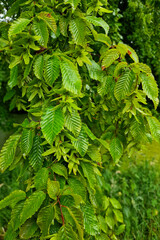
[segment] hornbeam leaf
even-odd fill
[[[34,183],[37,190],[40,190],[47,189],[47,183],[49,172],[47,168],[41,168],[36,174],[35,176]]]
[[[34,130],[30,129],[24,129],[22,133],[21,140],[21,145],[22,153],[26,155],[30,152],[31,149],[33,144]]]
[[[12,35],[15,35],[21,33],[26,27],[30,22],[31,20],[23,18],[20,18],[18,19],[12,23],[9,29],[8,35],[10,39]]]
[[[70,61],[64,58],[63,59],[60,64],[61,68],[62,76],[62,81],[65,88],[69,91],[75,94],[80,94],[82,86],[82,83],[80,75],[76,66]]]
[[[26,197],[26,195],[24,191],[19,190],[15,190],[2,200],[0,202],[0,209],[2,209],[8,206],[13,205],[14,205],[18,202],[25,199]]]
[[[83,207],[82,205],[82,209],[84,221],[84,226],[85,230],[89,235],[94,236],[99,233],[98,221],[96,216],[94,212],[94,210],[92,206],[88,201]]]
[[[8,81],[8,85],[11,89],[15,86],[17,85],[18,81],[18,65],[14,66],[10,71],[10,80]]]
[[[72,132],[75,136],[78,136],[80,132],[81,128],[81,119],[79,114],[78,111],[77,111],[74,109],[72,109],[72,112],[67,114],[66,113],[65,120],[65,124],[66,128]]]
[[[66,167],[62,164],[58,163],[54,163],[51,167],[52,171],[57,174],[61,176],[64,176],[67,180],[68,176]]]
[[[85,41],[85,36],[86,26],[84,21],[80,18],[76,18],[76,19],[71,20],[69,24],[69,29],[72,35],[72,37],[75,43],[79,45],[83,46]]]
[[[96,182],[96,180],[94,171],[94,167],[89,163],[83,162],[81,162],[81,166],[83,170],[84,175],[87,179],[91,188],[94,189]]]
[[[46,194],[44,192],[40,191],[37,191],[35,192],[31,195],[29,197],[25,202],[20,216],[21,224],[23,224],[27,219],[32,217],[35,213],[39,209],[43,202],[46,197]]]
[[[147,119],[150,129],[152,136],[156,141],[160,142],[160,122],[154,117],[152,117],[148,116]]]
[[[41,140],[39,136],[37,135],[36,135],[33,140],[33,145],[31,150],[29,154],[29,163],[33,168],[35,171],[39,170],[42,166],[43,160],[44,160],[42,155],[43,151],[43,147],[41,145]]]
[[[38,214],[37,223],[39,227],[41,230],[43,236],[49,235],[49,230],[51,223],[54,218],[54,210],[52,205],[47,205],[49,206],[44,207],[40,210]]]
[[[38,14],[38,18],[39,18],[45,21],[49,28],[55,33],[56,33],[57,29],[57,27],[55,19],[50,13],[46,12],[41,12]]]
[[[11,165],[14,159],[17,146],[19,140],[21,136],[22,135],[11,135],[7,141],[6,141],[1,150],[0,155],[0,171],[3,172]]]
[[[103,81],[103,80],[105,76],[105,75],[100,66],[100,65],[93,60],[91,60],[91,65],[87,64],[86,65],[88,69],[90,77],[90,78],[95,79],[93,80]]]
[[[82,128],[78,137],[77,140],[72,142],[74,147],[75,147],[75,149],[79,152],[82,157],[86,154],[89,144],[88,142],[88,138],[86,133],[83,127]]]
[[[69,207],[71,208],[67,208],[70,214],[74,220],[77,228],[78,229],[79,237],[80,240],[83,240],[83,217],[82,212],[81,210],[74,207]]]
[[[56,199],[59,193],[60,189],[60,183],[57,181],[51,181],[49,178],[48,180],[47,187],[47,191],[50,198],[55,199]]]
[[[153,75],[150,73],[147,74],[143,72],[140,73],[140,79],[141,77],[143,91],[145,92],[149,99],[150,98],[152,100],[155,106],[156,109],[157,106],[159,101],[158,98],[158,87]]]
[[[63,128],[64,122],[64,118],[62,110],[60,108],[56,109],[53,107],[48,107],[45,112],[42,116],[41,125],[42,132],[44,136],[48,143],[52,145],[53,143],[53,141],[57,134],[61,133],[60,132]]]
[[[59,59],[57,57],[53,56],[52,58],[46,59],[46,61],[44,67],[44,77],[46,82],[51,86],[52,86],[54,82],[58,77],[60,72],[60,68]]]
[[[55,237],[54,239],[54,236],[52,240],[77,240],[79,239],[77,235],[73,230],[71,226],[67,223],[68,224],[66,224],[60,228],[60,229],[58,233]]]
[[[38,227],[34,219],[28,219],[21,227],[19,233],[20,239],[26,239],[26,240],[31,238],[34,234]]]
[[[64,0],[64,3],[68,4],[67,3],[71,4],[71,5],[74,11],[76,9],[81,0]]]
[[[134,76],[133,72],[128,69],[120,76],[120,77],[117,82],[115,86],[114,92],[115,96],[118,99],[116,100],[121,100],[125,98],[125,96],[129,95],[131,92],[132,87],[134,80]]]
[[[39,22],[35,21],[34,22],[32,28],[33,26],[33,30],[37,37],[38,36],[41,38],[38,41],[41,46],[46,47],[47,47],[47,46],[49,35],[47,27],[47,25],[44,21],[40,19],[40,21]]]
[[[116,60],[119,58],[119,51],[116,49],[111,49],[107,51],[106,54],[103,59],[102,64],[103,66],[107,68],[108,67]]]
[[[88,16],[86,17],[87,21],[91,22],[93,25],[97,26],[101,26],[104,30],[107,35],[109,30],[109,25],[100,17],[90,16]]]
[[[117,163],[121,157],[123,153],[123,146],[120,140],[116,137],[114,138],[113,138],[110,144],[110,152],[114,162]]]
[[[36,59],[33,66],[34,73],[37,78],[41,80],[43,79],[43,68],[44,64],[43,57],[42,55],[39,55]]]

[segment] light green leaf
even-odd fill
[[[114,138],[113,138],[110,144],[110,152],[114,162],[117,163],[121,157],[123,153],[123,146],[120,140],[116,137]]]
[[[38,214],[37,223],[39,227],[41,230],[43,236],[49,235],[49,231],[51,223],[54,218],[54,210],[52,205],[47,205],[49,206],[44,207],[40,210]]]
[[[147,74],[143,72],[140,73],[140,79],[141,77],[143,91],[145,92],[149,99],[150,98],[154,103],[156,109],[158,104],[159,103],[158,96],[158,87],[153,75],[148,73],[149,74]]]
[[[39,209],[43,202],[46,197],[46,194],[44,192],[40,191],[37,191],[35,192],[31,195],[29,197],[25,202],[20,216],[21,224],[22,224],[28,219],[32,217],[35,213]]]
[[[80,154],[82,157],[86,154],[88,147],[89,143],[88,142],[88,138],[86,133],[83,127],[82,127],[79,135],[76,141],[73,141],[72,143],[75,148]]]
[[[67,3],[71,4],[73,10],[75,10],[80,2],[80,0],[64,0],[64,3],[68,4]]]
[[[31,150],[29,154],[29,162],[31,166],[32,166],[35,171],[37,171],[42,167],[43,161],[44,160],[42,155],[43,151],[43,147],[41,145],[41,138],[37,135],[36,135],[33,140],[33,145]]]
[[[104,30],[107,35],[109,30],[109,26],[101,17],[89,16],[88,16],[86,17],[87,21],[91,22],[94,26],[101,26]]]
[[[114,92],[115,96],[118,99],[116,100],[121,100],[125,98],[127,95],[131,94],[131,91],[135,76],[134,76],[133,72],[128,69],[120,76],[120,77],[117,82],[115,86]]]
[[[91,203],[87,202],[86,204],[82,206],[82,209],[84,221],[84,226],[85,230],[89,235],[94,236],[98,234],[99,232],[99,228],[97,218],[94,211],[93,206],[92,207]]]
[[[110,198],[110,201],[112,205],[115,209],[122,209],[122,207],[119,201],[114,198]]]
[[[67,37],[68,35],[68,33],[67,33],[69,21],[68,18],[61,16],[60,15],[59,23],[60,31],[63,36]]]
[[[121,224],[123,225],[120,225],[116,231],[116,235],[118,235],[122,234],[125,230],[125,224]]]
[[[6,207],[11,205],[13,206],[18,202],[25,199],[26,197],[26,195],[24,191],[19,190],[15,190],[6,197],[0,201],[0,209],[2,209]]]
[[[86,133],[91,140],[96,140],[97,138],[96,137],[88,127],[86,124],[83,124],[83,127]]]
[[[80,132],[81,128],[81,119],[79,114],[78,111],[77,111],[74,109],[73,108],[71,114],[69,111],[65,116],[65,127],[69,130],[76,136],[78,136]]]
[[[106,68],[110,66],[113,62],[119,58],[119,51],[116,49],[109,49],[106,53],[104,57],[102,62],[102,66],[106,67]]]
[[[26,155],[30,152],[31,149],[33,144],[34,130],[30,129],[23,129],[22,135],[21,138],[21,149],[23,154]]]
[[[91,188],[94,189],[96,182],[96,180],[94,171],[94,167],[89,163],[83,162],[81,162],[81,166],[83,170],[84,175],[87,179]]]
[[[67,179],[68,178],[67,169],[63,164],[58,163],[54,163],[51,167],[52,171],[57,174],[61,176],[63,176]]]
[[[41,125],[42,132],[45,138],[50,145],[52,145],[54,140],[57,134],[58,135],[60,133],[63,128],[64,122],[64,118],[62,110],[60,108],[56,109],[54,107],[50,107],[46,109],[46,110],[42,116]]]
[[[47,187],[47,191],[49,195],[50,198],[55,199],[56,199],[59,193],[60,189],[60,183],[57,181],[51,181],[49,178],[48,180]]]
[[[16,151],[17,145],[21,136],[22,135],[11,135],[5,143],[2,148],[0,154],[0,171],[3,172],[11,165],[15,157],[15,153]]]
[[[86,189],[80,180],[75,177],[72,177],[68,179],[68,183],[72,190],[74,194],[77,194],[81,196],[84,201],[85,201],[86,197]]]
[[[119,74],[120,76],[122,72],[128,65],[128,63],[126,62],[119,62],[116,66],[114,72],[114,76],[115,78],[119,77]]]
[[[78,45],[79,45],[83,46],[85,42],[85,38],[86,26],[85,22],[80,18],[74,18],[76,19],[72,19],[69,24],[69,29],[72,35],[73,41]]]
[[[35,176],[34,183],[37,190],[40,190],[47,189],[47,184],[49,173],[48,169],[46,168],[41,168],[36,174]]]
[[[33,30],[37,37],[38,36],[40,37],[38,41],[40,45],[46,48],[47,48],[48,38],[49,40],[49,35],[47,27],[47,24],[42,20],[37,21],[39,22],[35,21],[33,23]]]
[[[21,18],[18,19],[12,23],[9,29],[8,35],[10,39],[12,35],[15,35],[21,33],[26,27],[30,22],[32,20]]]
[[[9,223],[9,226],[10,224],[15,232],[21,225],[20,220],[20,215],[24,205],[24,201],[20,201],[22,202],[18,202],[14,207],[12,210],[11,215],[11,219]]]
[[[93,80],[103,81],[103,79],[105,75],[100,66],[100,65],[93,60],[91,60],[91,66],[90,64],[86,64],[87,67],[89,72],[90,78],[95,79]]]
[[[73,230],[72,228],[69,224],[68,222],[67,224],[66,224],[63,226],[62,226],[57,235],[57,236],[54,237],[53,240],[79,240],[78,236],[77,235]]]
[[[113,209],[113,211],[115,215],[118,222],[123,223],[123,217],[122,212],[116,209]]]
[[[78,95],[80,94],[82,86],[82,83],[80,75],[76,66],[70,61],[64,58],[63,59],[60,64],[61,68],[62,76],[62,81],[65,88],[66,89],[71,92]]]
[[[57,27],[55,19],[50,13],[46,12],[41,12],[38,14],[38,18],[39,18],[45,21],[45,22],[51,30],[55,33],[56,33],[57,29]]]
[[[30,239],[34,234],[38,227],[34,219],[28,219],[21,227],[19,233],[20,238],[23,239]]]
[[[52,58],[46,59],[44,67],[44,76],[46,83],[50,85],[51,87],[55,81],[58,77],[60,73],[60,66],[59,59],[57,57],[53,56]]]
[[[109,48],[111,45],[111,39],[105,34],[100,33],[98,34],[94,34],[94,36],[95,40],[100,42],[105,43]],[[107,61],[107,59],[105,64],[107,65]],[[114,61],[110,64],[108,63],[110,66]],[[117,59],[116,57],[115,61]]]
[[[10,80],[8,81],[8,85],[11,89],[15,86],[17,85],[18,81],[18,66],[17,65],[13,67],[10,71]]]
[[[74,207],[69,207],[71,208],[67,208],[70,214],[74,220],[77,228],[78,229],[79,237],[80,240],[83,240],[83,217],[82,212],[81,210]]]
[[[92,160],[96,162],[99,162],[100,164],[101,160],[101,155],[97,146],[93,145],[92,145],[90,146],[89,147],[87,153]]]
[[[152,117],[148,116],[147,119],[150,129],[152,136],[156,141],[160,142],[160,122],[154,117]]]
[[[42,55],[39,55],[35,60],[33,67],[34,73],[37,78],[41,80],[43,79],[43,70],[44,66],[43,68],[44,64],[43,57]]]

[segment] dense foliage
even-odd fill
[[[11,99],[11,107],[28,112],[28,117],[20,124],[15,125],[17,131],[5,142],[0,155],[0,169],[2,173],[7,170],[20,169],[19,180],[27,170],[28,178],[20,189],[14,191],[0,202],[0,209],[7,207],[13,208],[4,240],[25,239],[32,239],[70,240],[83,239],[88,240],[117,239],[124,230],[123,217],[120,203],[114,198],[106,197],[106,184],[102,176],[101,172],[105,163],[117,164],[125,151],[129,153],[142,141],[160,140],[160,123],[151,113],[146,106],[148,97],[153,102],[156,109],[158,104],[158,88],[151,70],[147,65],[140,63],[136,52],[130,47],[123,43],[113,44],[108,36],[109,26],[103,18],[103,14],[108,14],[112,11],[107,9],[107,1],[66,0],[62,1],[42,0],[36,1],[16,0],[6,14],[14,20],[0,23],[1,30],[0,43],[0,48],[9,66],[10,74],[8,85],[7,99]]]

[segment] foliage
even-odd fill
[[[21,168],[18,176],[22,176],[27,168],[30,174],[25,182],[25,189],[17,190],[4,198],[0,203],[1,208],[5,208],[7,203],[12,210],[4,240],[22,239],[49,239],[53,240],[60,239],[100,240],[105,239],[118,239],[125,229],[120,203],[114,198],[110,198],[105,195],[106,184],[101,173],[104,163],[109,162],[116,166],[125,151],[130,153],[141,141],[146,142],[153,139],[159,142],[160,124],[147,108],[147,97],[152,101],[156,110],[158,103],[158,87],[149,67],[139,62],[139,58],[133,48],[123,43],[113,45],[108,35],[109,25],[103,20],[103,14],[112,13],[107,7],[107,1],[84,1],[66,0],[57,2],[48,0],[31,1],[18,0],[13,3],[7,14],[12,17],[13,21],[0,23],[1,30],[0,43],[0,49],[6,56],[10,71],[10,78],[8,82],[9,90],[15,90],[15,95],[10,97],[11,101],[11,109],[15,108],[28,112],[28,117],[20,124],[15,124],[15,133],[11,135],[2,148],[0,156],[0,172]],[[14,197],[18,196],[18,201],[10,201]]]
[[[106,169],[104,173],[105,180],[108,184],[108,192],[111,197],[115,197],[121,202],[126,230],[122,237],[120,239],[126,240],[130,239],[143,240],[147,239],[149,240],[153,239],[158,240],[160,236],[159,233],[160,229],[160,225],[159,223],[160,219],[159,212],[160,207],[160,203],[159,196],[160,198],[159,182],[160,178],[159,169],[156,169],[158,165],[154,165],[154,161],[142,160],[141,156],[136,154],[136,159],[132,159],[132,161],[127,159],[125,160],[120,168],[111,171]],[[151,153],[152,146],[148,145]],[[146,160],[146,154],[145,157]]]

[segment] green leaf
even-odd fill
[[[61,16],[60,15],[59,23],[60,31],[63,36],[67,37],[68,35],[68,33],[67,33],[69,21],[68,18]]]
[[[158,87],[153,75],[152,74],[148,74],[141,72],[140,75],[140,79],[141,77],[143,91],[145,92],[149,99],[150,98],[154,103],[156,109],[157,106],[159,101],[158,98]]]
[[[91,140],[96,140],[97,138],[96,137],[88,127],[86,124],[83,124],[83,127],[86,133]]]
[[[56,33],[57,29],[57,27],[55,19],[50,13],[46,12],[41,12],[38,14],[38,18],[39,18],[45,21],[45,22],[51,30],[55,33]]]
[[[42,155],[43,151],[43,147],[41,145],[41,138],[37,135],[36,135],[33,140],[33,145],[31,150],[29,154],[29,162],[31,166],[32,166],[35,171],[37,171],[42,167],[43,161],[44,160]]]
[[[66,178],[67,180],[68,177],[67,170],[65,166],[59,163],[54,163],[51,167],[52,171],[57,174]]]
[[[44,64],[43,57],[42,55],[39,55],[35,60],[33,67],[34,73],[37,78],[41,80],[43,79],[43,68]]]
[[[87,21],[88,21],[94,25],[95,26],[101,26],[104,30],[106,34],[108,34],[109,28],[109,26],[102,18],[93,16],[88,16],[86,17]]]
[[[113,138],[110,144],[110,152],[114,162],[117,163],[121,157],[123,153],[123,146],[120,140],[116,137],[114,138]]]
[[[63,225],[59,231],[57,236],[54,236],[56,237],[52,239],[57,240],[79,240],[76,233],[74,232],[72,228],[69,224],[68,222],[66,225],[65,223],[64,227]]]
[[[111,47],[111,39],[105,34],[100,33],[102,34],[94,34],[95,40],[106,44],[108,47]],[[114,60],[111,64],[107,63],[110,65],[114,62]],[[116,57],[115,61],[117,59]],[[109,61],[111,61],[110,59]]]
[[[117,82],[114,90],[115,98],[116,96],[117,100],[121,100],[125,98],[127,95],[131,94],[131,91],[135,76],[134,76],[133,72],[128,69],[120,76],[120,77]]]
[[[17,65],[13,67],[10,71],[10,80],[8,81],[8,85],[11,89],[15,86],[17,85],[18,81],[18,66]]]
[[[2,148],[0,154],[0,171],[3,172],[11,165],[15,157],[15,153],[16,151],[17,145],[21,136],[22,135],[11,135],[5,143]]]
[[[26,27],[30,22],[32,20],[21,18],[18,19],[12,23],[9,29],[8,35],[10,39],[12,35],[15,35],[21,33]]]
[[[84,175],[87,179],[91,188],[94,189],[96,182],[95,174],[94,171],[94,167],[90,164],[92,163],[81,162],[81,166],[83,170]]]
[[[77,228],[78,229],[79,237],[80,240],[83,240],[83,217],[82,212],[81,210],[74,207],[69,207],[71,208],[67,208],[70,214],[74,220]]]
[[[119,62],[116,66],[114,72],[114,76],[115,78],[119,77],[119,76],[122,72],[128,65],[128,63],[126,62]]]
[[[40,38],[38,40],[39,44],[44,47],[47,48],[48,38],[49,40],[49,35],[47,27],[47,25],[43,20],[39,20],[39,22],[35,21],[33,23],[33,30],[37,37],[38,35]]]
[[[113,211],[115,215],[118,222],[123,223],[123,217],[122,212],[116,209],[113,209]]]
[[[80,154],[82,157],[86,154],[88,147],[89,143],[88,142],[88,138],[86,133],[83,127],[82,127],[79,135],[76,141],[73,141],[72,143],[75,148]]]
[[[46,168],[41,168],[36,174],[35,176],[34,183],[37,190],[40,190],[47,189],[47,184],[49,173],[48,169]]]
[[[26,155],[30,152],[31,149],[33,144],[34,130],[30,129],[23,129],[22,135],[21,138],[21,149],[23,154]]]
[[[69,29],[72,35],[73,41],[78,45],[79,45],[83,46],[85,42],[85,37],[86,25],[84,21],[80,18],[74,18],[76,19],[72,19],[69,24]]]
[[[56,199],[59,193],[60,189],[60,183],[57,181],[51,181],[49,178],[48,180],[47,187],[47,191],[50,198],[55,199]]]
[[[18,202],[25,199],[26,197],[26,195],[24,191],[19,190],[15,190],[2,200],[0,202],[0,209],[2,209],[6,207],[11,205],[13,206]]]
[[[19,233],[20,238],[23,239],[30,239],[34,234],[38,227],[34,219],[28,219],[21,227]]]
[[[99,232],[99,228],[97,218],[94,211],[93,207],[88,201],[86,204],[82,206],[82,209],[84,221],[84,226],[85,230],[89,235],[94,236],[98,234]]]
[[[111,49],[107,51],[103,59],[102,64],[103,66],[107,68],[108,67],[116,60],[119,58],[119,51],[116,49]]]
[[[80,180],[79,181],[76,177],[72,177],[68,179],[68,183],[72,190],[74,194],[77,194],[81,196],[84,201],[85,201],[86,197],[86,189]]]
[[[104,75],[105,77],[104,73],[101,68],[100,65],[93,60],[91,60],[91,65],[87,64],[86,65],[88,69],[90,77],[91,78],[95,80],[102,81],[103,81]]]
[[[160,122],[154,117],[152,117],[148,116],[147,119],[150,129],[152,136],[156,141],[160,142]]]
[[[71,5],[73,10],[75,10],[80,2],[82,0],[64,0],[64,3],[69,4]]]
[[[46,83],[50,85],[51,87],[55,81],[58,77],[60,73],[60,68],[59,59],[57,57],[53,56],[53,57],[46,60],[44,67],[44,76]]]
[[[22,202],[19,202],[16,204],[12,210],[11,215],[11,219],[9,223],[9,226],[10,224],[15,232],[21,225],[20,220],[20,215],[24,205],[24,201],[20,201]]]
[[[125,224],[121,224],[123,225],[120,225],[116,231],[116,235],[118,235],[122,234],[125,230]]]
[[[62,80],[64,87],[64,88],[73,93],[79,95],[81,91],[82,85],[82,83],[80,75],[76,66],[70,61],[64,58],[63,59],[60,64],[61,68],[62,76]]]
[[[51,223],[54,218],[54,210],[52,205],[49,205],[45,207],[40,210],[38,214],[37,223],[39,227],[41,230],[43,236],[49,235],[49,231]]]
[[[92,145],[90,146],[89,147],[87,153],[92,160],[96,162],[99,162],[100,164],[101,160],[101,155],[97,146],[93,145]]]
[[[74,109],[73,108],[71,114],[69,111],[68,114],[65,115],[65,127],[69,130],[76,136],[78,136],[80,132],[81,128],[81,119],[79,114],[78,111],[77,111]]]
[[[20,216],[21,224],[22,224],[28,219],[32,217],[35,213],[39,209],[43,202],[46,197],[46,194],[44,192],[40,191],[37,191],[35,192],[31,195],[29,197],[25,202]]]
[[[52,145],[54,140],[57,134],[58,135],[60,133],[63,128],[64,124],[64,118],[62,110],[60,108],[56,109],[54,107],[50,107],[46,109],[46,110],[42,116],[41,125],[42,132],[45,138],[50,145]]]
[[[122,207],[119,201],[114,198],[110,198],[110,201],[112,205],[115,209],[122,209]]]
[[[135,63],[139,63],[139,59],[137,54],[136,53],[134,49],[127,45],[122,43],[117,44],[119,45],[117,46],[122,47],[122,50],[123,48],[126,52],[127,53],[128,53],[131,58],[132,58]]]
[[[131,128],[130,126],[132,136],[133,136],[136,141],[147,141],[146,132],[146,130],[144,120],[142,116],[140,115],[141,116],[137,116],[137,119],[133,119],[131,122]]]

